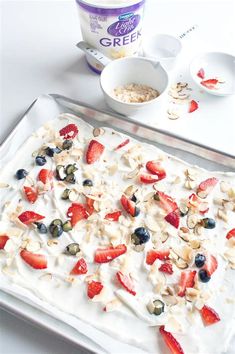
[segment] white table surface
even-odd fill
[[[0,68],[0,78],[1,82],[0,91],[0,105],[1,115],[0,142],[8,134],[22,114],[33,100],[43,93],[57,93],[86,102],[102,109],[106,108],[99,85],[98,76],[89,70],[82,54],[76,49],[75,44],[81,39],[77,13],[74,1],[67,0],[63,1],[56,0],[46,1],[13,1],[8,0],[0,2],[2,16],[0,20],[3,24],[0,28]],[[234,1],[209,1],[148,0],[146,11],[146,28],[155,32],[178,34],[200,20],[200,24],[204,26],[204,50],[207,45],[211,48],[234,53]],[[81,353],[81,351],[52,335],[39,330],[0,310],[0,353],[5,354],[48,354]],[[212,126],[214,136],[226,140],[226,134],[220,135],[220,129],[216,124]],[[234,139],[229,143],[234,150]]]

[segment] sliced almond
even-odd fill
[[[0,182],[0,188],[8,188],[9,186],[9,184],[2,182]]]
[[[105,132],[106,131],[102,128],[94,128],[93,131],[93,136],[96,137],[97,137],[104,134]]]
[[[168,118],[172,120],[175,120],[179,118],[180,116],[178,113],[178,112],[171,110],[167,110]]]
[[[199,220],[198,216],[194,214],[190,214],[192,215],[188,215],[187,218],[187,225],[189,229],[191,229],[196,228],[194,227],[198,224]]]
[[[228,221],[228,216],[226,210],[224,209],[219,208],[217,212],[217,217],[227,223]]]
[[[228,192],[230,188],[230,184],[228,182],[222,181],[220,183],[220,189],[222,193],[227,193]]]
[[[188,264],[183,260],[179,258],[180,259],[175,260],[174,263],[179,269],[184,269],[188,268]]]

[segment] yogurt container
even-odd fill
[[[115,59],[127,56],[137,55],[140,49],[142,33],[143,12],[145,0],[76,0],[78,6],[79,12],[81,29],[83,38],[90,46],[94,47],[111,59]],[[87,56],[88,63],[96,72],[100,72],[99,64],[94,60]]]

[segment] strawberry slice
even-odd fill
[[[177,204],[173,199],[173,198],[160,191],[157,191],[154,197],[154,199],[158,202],[159,202],[160,207],[165,210],[168,214],[177,209],[178,209],[178,205]]]
[[[226,238],[229,239],[233,237],[235,237],[235,228],[233,229],[232,229],[227,233]]]
[[[59,132],[60,136],[62,136],[64,140],[70,139],[74,139],[76,137],[78,133],[78,129],[76,125],[74,124],[68,124],[68,125],[62,128]]]
[[[220,321],[220,318],[218,314],[215,310],[210,307],[206,305],[204,305],[201,310],[198,311],[200,312],[204,325],[207,326],[214,324]]]
[[[146,164],[146,168],[150,173],[158,176],[158,182],[166,177],[166,172],[159,162],[160,161],[156,161],[152,160],[153,161],[148,161]]]
[[[205,72],[203,68],[202,68],[198,71],[197,75],[199,78],[204,79],[205,77]]]
[[[208,89],[215,89],[218,82],[218,80],[216,79],[207,79],[209,80],[204,80],[199,83]]]
[[[160,180],[159,179],[156,175],[156,177],[151,176],[153,175],[147,174],[141,174],[139,177],[140,182],[146,184],[151,184],[156,182]]]
[[[0,249],[4,249],[6,243],[9,239],[9,237],[8,236],[4,234],[5,235],[0,235]]]
[[[97,249],[95,253],[94,261],[97,263],[107,263],[118,257],[123,254],[127,251],[126,245],[125,244],[121,244],[115,247],[111,247],[103,249]]]
[[[86,198],[86,208],[87,212],[89,215],[93,214],[94,210],[95,210],[94,207],[94,199],[87,197]]]
[[[115,151],[127,145],[130,141],[130,139],[127,139],[121,143],[114,149]]]
[[[70,273],[72,275],[79,275],[86,274],[88,270],[86,261],[82,258],[80,259],[79,259],[73,268]]]
[[[23,223],[27,225],[31,224],[32,223],[36,222],[45,218],[45,217],[32,211],[26,211],[22,213],[17,217]]]
[[[179,212],[180,211],[176,210],[169,213],[169,214],[165,216],[165,220],[169,223],[174,227],[178,229],[180,221],[180,217]]]
[[[210,276],[215,272],[218,267],[218,263],[216,258],[212,255],[207,253],[206,255],[206,259],[205,266],[201,269],[205,269],[206,270],[208,275]]]
[[[129,199],[124,195],[122,195],[121,199],[121,203],[125,211],[129,214],[134,217],[138,216],[140,212],[139,208],[137,207],[136,206],[135,202]]]
[[[47,267],[47,260],[45,256],[40,254],[36,254],[28,251],[26,250],[22,250],[20,253],[21,258],[29,265],[33,268],[36,269],[46,269]]]
[[[164,326],[160,326],[159,331],[166,345],[169,349],[172,354],[184,354],[184,352],[180,344],[179,343],[171,333],[166,331]]]
[[[111,221],[118,221],[120,216],[121,216],[122,212],[120,211],[114,211],[116,212],[109,213],[105,215],[105,219]]]
[[[207,202],[203,202],[195,193],[192,193],[189,197],[188,207],[190,208],[197,209],[202,214],[204,214],[208,212],[209,210],[209,204]]]
[[[196,273],[196,271],[182,271],[179,283],[179,289],[178,296],[182,297],[185,295],[186,289],[186,288],[190,288],[194,287],[195,281],[194,281]]]
[[[163,263],[159,268],[158,267],[159,271],[172,275],[170,274],[173,274],[173,268],[171,263]]]
[[[188,113],[191,113],[197,110],[199,106],[198,105],[198,104],[195,100],[191,100],[189,104],[189,108]]]
[[[75,226],[77,223],[78,222],[83,219],[87,219],[89,215],[84,204],[74,203],[72,203],[72,204],[69,208],[67,212],[67,216],[71,219],[71,222],[72,226]]]
[[[121,285],[130,293],[135,296],[136,295],[136,291],[134,289],[134,285],[132,280],[130,276],[126,275],[125,275],[120,271],[116,273],[116,276]]]
[[[95,140],[91,140],[88,146],[88,148],[86,154],[86,161],[88,164],[92,164],[98,160],[99,160],[104,151],[104,147],[102,144]]]
[[[200,183],[197,189],[197,195],[202,198],[206,198],[214,188],[217,184],[218,183],[218,179],[214,177],[213,177],[205,180]]]
[[[53,171],[46,169],[41,169],[38,175],[38,180],[42,182],[44,184],[45,184],[51,181],[53,177]]]
[[[37,189],[34,189],[30,187],[25,186],[23,187],[25,195],[28,201],[33,204],[37,200],[38,196],[38,192]]]
[[[146,258],[146,262],[148,265],[152,265],[155,261],[156,259],[163,260],[169,260],[170,251],[169,250],[165,250],[157,251],[155,250],[151,250],[147,252]]]
[[[101,282],[93,281],[92,281],[88,283],[87,290],[87,296],[91,299],[95,298],[94,297],[94,296],[99,295],[103,288],[103,286]]]

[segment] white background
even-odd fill
[[[79,24],[75,2],[70,0],[64,1],[11,1],[0,1],[1,5],[0,49],[1,53],[0,60],[1,69],[0,74],[1,83],[0,92],[0,142],[7,135],[32,101],[42,93],[57,93],[92,104],[98,108],[106,108],[103,99],[99,84],[98,76],[88,69],[83,56],[75,46],[80,39]],[[200,50],[221,50],[235,53],[234,22],[235,14],[234,1],[208,1],[148,0],[146,11],[146,29],[153,32],[168,33],[178,35],[193,24],[200,23],[200,36],[194,38],[194,46],[188,50],[190,39],[186,39],[185,48],[191,55],[200,44]],[[11,354],[78,353],[76,348],[63,342],[54,336],[45,333],[32,327],[0,310],[0,353],[5,354]],[[234,137],[235,133],[231,131],[231,124],[235,122],[231,107],[231,114],[217,116],[223,120],[224,129],[222,132],[219,124],[211,124],[211,130],[203,131],[203,127],[199,125],[197,131],[201,129],[203,138],[212,135],[228,148],[235,149],[235,139],[228,139],[228,134]],[[212,100],[209,105],[216,106],[213,113],[216,117],[216,113],[221,105],[218,101]],[[230,111],[231,100],[225,100],[222,105],[227,113]],[[180,130],[187,129],[188,123],[179,125]],[[190,134],[190,131],[185,130],[185,134]]]

